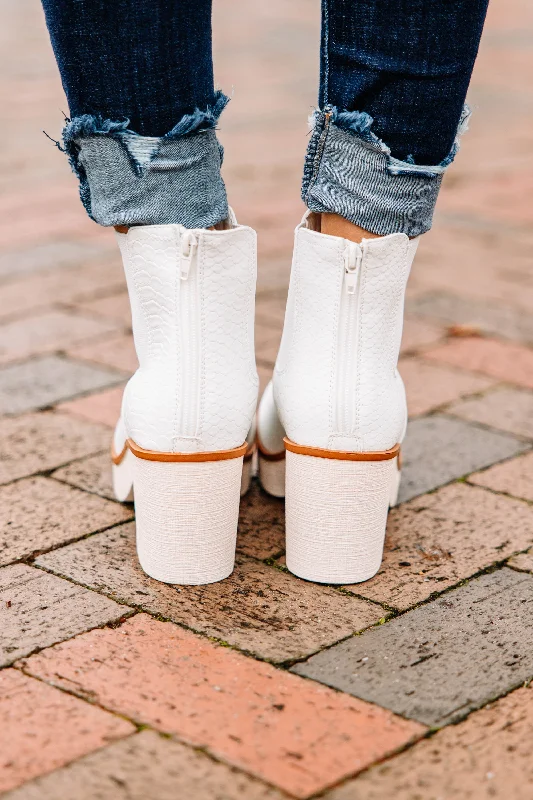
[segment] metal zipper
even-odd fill
[[[356,419],[355,409],[356,405],[359,326],[359,317],[361,274],[363,255],[362,249],[357,243],[348,242],[344,252],[344,277],[340,307],[339,330],[337,386],[337,432],[343,435],[353,435],[355,431]]]
[[[181,354],[181,373],[180,436],[193,438],[197,436],[198,418],[198,399],[200,376],[200,342],[198,298],[198,281],[197,258],[199,243],[197,236],[193,231],[184,229],[180,239],[180,261],[179,266],[180,280],[179,315]]]

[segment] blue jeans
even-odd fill
[[[63,132],[63,144],[80,182],[81,198],[90,216],[102,225],[179,223],[189,227],[206,227],[222,221],[228,214],[225,188],[220,173],[223,154],[214,129],[228,98],[214,89],[211,47],[211,0],[43,0],[46,19],[71,113]],[[376,234],[399,232],[414,236],[429,230],[443,172],[456,155],[458,136],[466,122],[465,98],[479,44],[488,0],[322,0],[322,29],[319,103],[304,166],[302,197],[311,211],[336,213]]]

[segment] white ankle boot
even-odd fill
[[[117,234],[125,269],[132,310],[133,333],[140,366],[127,385],[113,443],[114,483],[117,499],[126,500],[134,493],[138,555],[142,568],[153,578],[169,583],[202,584],[222,580],[233,571],[240,492],[249,482],[249,460],[252,445],[246,443],[256,409],[258,381],[255,365],[253,328],[256,273],[256,234],[250,227],[238,226],[232,218],[226,230],[190,230],[177,225],[131,227],[127,234]]]
[[[367,580],[377,572],[381,563],[388,507],[396,502],[400,476],[400,446],[407,424],[405,391],[397,366],[402,331],[405,288],[418,242],[401,233],[357,243],[316,232],[309,227],[313,217],[307,214],[295,233],[295,247],[283,334],[272,383],[263,394],[258,416],[259,469],[262,486],[274,495],[282,495],[286,468],[286,564],[293,573],[305,579],[328,583],[351,583]]]

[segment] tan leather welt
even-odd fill
[[[255,443],[251,443],[253,444],[247,446],[247,448],[246,452],[244,456],[244,461],[248,461],[248,460],[252,459],[255,452],[256,446],[255,448]]]
[[[244,456],[247,450],[247,443],[235,448],[227,450],[190,453],[168,453],[147,450],[139,446],[129,438],[127,444],[132,453],[137,457],[145,460],[167,462],[201,462],[227,460]]]
[[[400,444],[398,444],[390,450],[370,452],[358,452],[338,451],[308,446],[299,445],[284,437],[285,446],[288,451],[298,454],[336,460],[343,460],[373,462],[391,460],[397,457],[400,452]]]
[[[262,443],[258,435],[257,436],[257,447],[260,454],[262,458],[268,461],[278,461],[282,460],[286,457],[285,450],[277,453],[273,453],[267,450]]]
[[[114,443],[112,443],[111,448],[111,456],[112,460],[115,465],[119,465],[124,458],[128,449],[128,443],[126,442],[121,452],[117,454],[114,448]]]

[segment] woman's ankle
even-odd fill
[[[331,213],[322,213],[320,216],[320,232],[327,235],[335,236],[359,243],[364,239],[370,239],[379,238],[381,237],[347,220],[339,215]]]

